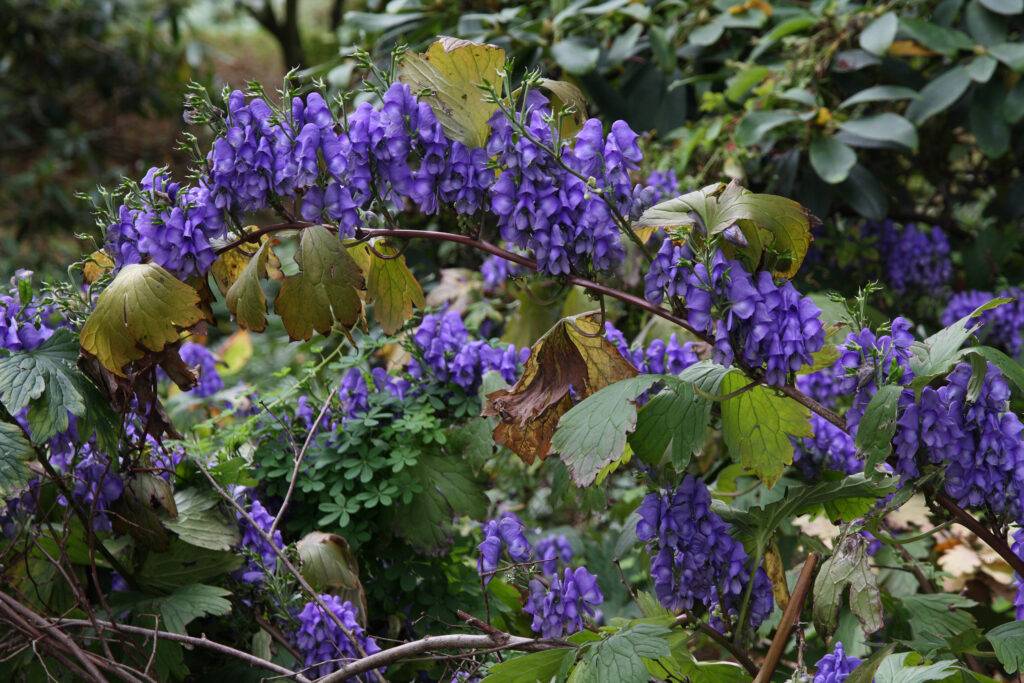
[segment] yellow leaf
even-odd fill
[[[251,358],[253,354],[253,346],[250,333],[244,330],[239,330],[230,336],[219,348],[220,365],[219,374],[226,376],[235,374],[243,368]]]
[[[267,325],[266,308],[266,298],[259,280],[267,275],[267,264],[270,252],[270,245],[265,242],[257,248],[255,253],[245,258],[243,269],[234,275],[225,297],[228,309],[235,317],[239,327],[257,332],[265,331]],[[238,261],[232,261],[232,267],[236,266]]]
[[[87,258],[83,268],[83,278],[86,284],[90,284],[94,283],[103,275],[114,267],[114,262],[110,256],[103,250],[96,250]]]
[[[123,368],[131,362],[142,358],[148,351],[159,352],[167,345],[178,340],[180,331],[194,325],[204,317],[199,307],[200,297],[196,291],[155,263],[125,265],[98,299],[94,310],[82,328],[80,338],[82,349],[97,358],[110,372],[125,377]]]
[[[275,310],[281,317],[286,330],[292,340],[309,340],[315,331],[327,336],[337,324],[347,332],[356,324],[362,312],[362,302],[357,290],[365,289],[365,282],[359,267],[334,231],[324,226],[313,226],[302,231],[295,259],[301,272],[285,279],[275,302]]]
[[[580,89],[573,84],[565,81],[543,78],[538,81],[538,85],[549,92],[552,112],[556,114],[571,108],[572,113],[563,115],[560,121],[559,130],[560,139],[572,139],[581,129],[587,118],[586,98]]]
[[[421,286],[406,264],[404,256],[391,246],[381,242],[375,248],[385,259],[374,255],[371,262],[367,283],[368,300],[374,304],[374,315],[384,332],[390,335],[396,333],[412,317],[414,305],[421,308],[424,306],[424,296]]]
[[[895,56],[909,57],[913,57],[926,56],[924,57],[938,56],[939,54],[919,44],[912,40],[896,40],[889,46],[888,54]]]
[[[486,101],[481,85],[490,84],[500,93],[505,57],[504,50],[496,46],[441,36],[423,54],[408,53],[403,57],[398,80],[407,84],[420,99],[430,105],[448,136],[470,147],[481,147],[485,145],[490,130],[487,122],[498,106]]]

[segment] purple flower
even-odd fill
[[[198,370],[198,385],[191,390],[197,397],[208,397],[223,389],[224,383],[216,368],[216,357],[204,346],[194,342],[185,342],[180,346],[179,353],[182,360],[189,366]]]
[[[337,595],[321,594],[320,598],[352,636],[351,640],[332,618],[314,601],[307,602],[297,615],[299,626],[294,635],[296,647],[304,657],[304,663],[309,677],[322,677],[335,671],[345,664],[362,657],[379,652],[380,648],[372,637],[368,636],[358,622],[356,609],[349,600],[343,601]],[[373,680],[371,672],[346,680],[366,681]]]
[[[983,324],[977,334],[984,343],[998,347],[1015,357],[1019,355],[1024,344],[1021,333],[1024,328],[1024,290],[1016,287],[1001,290],[996,294],[989,292],[972,290],[953,294],[941,316],[941,323],[947,326],[970,314],[979,307],[996,297],[1013,299],[1013,301],[983,312],[971,322]]]
[[[559,563],[567,564],[573,559],[573,549],[564,535],[551,535],[537,542],[536,547],[536,554],[540,561],[541,571],[547,576],[554,576],[557,572]]]
[[[556,575],[551,578],[549,587],[537,579],[531,580],[529,597],[523,609],[528,614],[532,615],[531,629],[545,638],[557,638],[582,630],[584,626],[584,617],[594,617],[596,613],[595,607],[603,602],[603,595],[597,583],[596,577],[583,567],[574,570],[566,567],[561,578]]]
[[[532,554],[532,549],[525,535],[525,526],[515,513],[505,512],[497,519],[488,521],[482,526],[484,538],[478,547],[479,555],[477,564],[479,573],[483,578],[485,584],[489,583],[498,565],[503,550],[507,550],[508,555],[513,562],[519,563],[528,561]]]
[[[876,237],[879,253],[883,256],[887,278],[894,291],[899,294],[912,290],[924,293],[934,292],[947,286],[951,277],[950,246],[944,232],[936,225],[929,230],[910,223],[899,229],[890,219],[879,223],[867,223],[864,229],[865,234]]]
[[[240,548],[247,552],[246,565],[237,571],[238,578],[247,583],[258,584],[264,581],[267,573],[273,573],[277,564],[277,555],[273,547],[284,548],[282,533],[276,529],[272,535],[273,545],[267,542],[261,534],[240,513],[235,513],[242,533]],[[274,518],[258,499],[250,495],[251,501],[248,512],[256,526],[267,534],[274,523]]]
[[[834,651],[823,656],[815,666],[816,672],[812,683],[843,683],[861,661],[858,657],[846,656],[842,643],[837,641]]]
[[[367,384],[362,372],[359,368],[353,367],[348,370],[343,378],[338,391],[341,412],[344,418],[353,418],[363,414],[370,408],[368,400],[369,392]]]
[[[423,372],[430,372],[440,381],[453,383],[470,393],[476,391],[484,374],[492,370],[500,373],[507,382],[515,382],[520,366],[530,354],[527,348],[517,350],[514,344],[499,348],[481,340],[471,340],[459,314],[454,311],[438,314],[427,314],[414,332],[412,340],[423,359],[410,361],[409,372],[415,377],[421,376]]]

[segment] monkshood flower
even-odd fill
[[[223,389],[224,383],[216,367],[216,358],[205,346],[192,342],[184,342],[179,349],[179,354],[183,361],[190,367],[197,368],[198,372],[198,383],[190,392],[199,397],[208,397]]]
[[[595,617],[596,607],[603,602],[604,598],[597,582],[597,578],[583,566],[576,569],[566,568],[562,576],[552,576],[549,586],[537,579],[531,580],[529,597],[523,609],[532,616],[531,629],[545,638],[557,638],[583,630],[585,617]]]
[[[52,335],[59,325],[54,323],[52,310],[42,305],[35,299],[25,302],[21,301],[18,286],[19,281],[32,278],[32,271],[20,270],[10,280],[11,289],[8,294],[0,294],[0,350],[17,351],[32,351]]]
[[[547,576],[553,576],[558,572],[559,564],[566,565],[573,559],[573,549],[564,535],[550,535],[536,543],[536,555],[539,560],[541,572]]]
[[[454,311],[426,315],[413,334],[412,339],[423,360],[411,360],[408,370],[415,379],[421,377],[427,372],[443,382],[450,381],[469,392],[476,391],[485,372],[493,370],[499,372],[507,382],[512,383],[517,379],[520,366],[529,356],[529,348],[518,349],[513,345],[498,347],[481,340],[471,340],[459,314]]]
[[[953,294],[941,316],[942,325],[948,326],[971,313],[994,298],[1010,298],[1014,300],[983,312],[971,322],[980,322],[984,325],[976,333],[984,343],[1003,349],[1010,355],[1015,357],[1019,355],[1024,344],[1022,333],[1024,329],[1024,289],[1015,287],[1001,290],[997,293],[973,290]]]
[[[282,535],[279,530],[275,530],[272,536],[273,544],[268,543],[255,527],[239,513],[236,514],[242,535],[239,547],[249,552],[245,566],[237,572],[238,578],[247,583],[257,584],[264,582],[267,572],[273,572],[277,564],[277,556],[274,546],[280,549],[284,547]],[[269,533],[275,519],[258,499],[251,492],[248,513],[257,527],[265,533]]]
[[[877,223],[868,223],[865,227],[865,234],[877,237],[878,249],[883,258],[887,281],[896,293],[901,294],[911,290],[928,293],[940,290],[948,285],[952,274],[949,243],[944,231],[937,226],[928,229],[909,222],[900,230],[891,219]]]
[[[858,657],[846,656],[842,643],[837,641],[834,651],[823,656],[817,663],[813,683],[843,683],[862,661]]]
[[[651,560],[650,570],[656,595],[663,606],[673,611],[692,610],[699,606],[710,612],[723,605],[735,619],[750,575],[749,559],[742,545],[730,536],[728,524],[710,509],[711,497],[703,481],[689,474],[677,489],[647,495],[638,509],[639,519],[636,529],[638,538],[648,543]],[[749,619],[752,628],[758,626],[773,610],[773,601],[770,581],[761,567],[755,572]]]
[[[380,648],[374,639],[366,634],[357,619],[357,611],[350,601],[343,601],[337,595],[321,594],[320,598],[344,626],[356,642],[352,641],[331,617],[314,601],[307,602],[297,615],[299,626],[294,635],[295,645],[303,657],[307,675],[311,677],[321,677],[336,671],[344,665],[363,656],[359,650],[368,655],[379,652]],[[373,680],[372,671],[346,680],[367,681]]]
[[[1016,588],[1016,593],[1014,602],[1015,608],[1015,616],[1018,621],[1024,620],[1024,579],[1020,576],[1014,573],[1014,580]],[[1024,529],[1019,529],[1013,533],[1011,550],[1020,557],[1024,559]]]
[[[493,255],[485,259],[480,270],[483,279],[485,292],[492,293],[504,286],[510,278],[520,276],[526,272],[524,268],[499,256]]]
[[[484,584],[489,583],[498,567],[502,552],[507,551],[508,557],[514,562],[520,563],[528,561],[532,555],[532,548],[525,534],[525,526],[515,513],[505,512],[499,518],[487,521],[482,527],[484,538],[478,547],[479,556],[477,564],[478,572],[483,578]]]
[[[678,374],[700,360],[692,342],[680,343],[676,335],[672,334],[667,342],[656,338],[645,348],[631,349],[622,332],[610,322],[606,322],[604,336],[615,345],[623,357],[627,360],[641,373],[658,374]]]
[[[823,468],[851,475],[864,469],[864,461],[858,456],[853,438],[817,414],[812,414],[811,421],[813,436],[800,439],[791,439],[794,443],[794,463],[807,478],[816,478]]]
[[[349,369],[343,377],[338,392],[341,414],[346,418],[352,418],[363,414],[370,408],[368,399],[369,393],[368,386],[362,371],[358,368],[354,367]]]

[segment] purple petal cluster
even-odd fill
[[[680,185],[677,177],[674,171],[670,169],[668,170],[656,170],[652,171],[645,182],[645,186],[653,190],[653,203],[658,203],[662,201],[676,197],[680,191]]]
[[[349,600],[343,601],[337,595],[321,594],[320,598],[345,627],[356,642],[352,641],[331,617],[314,601],[307,602],[297,616],[299,626],[294,635],[295,645],[302,655],[308,676],[316,678],[328,675],[347,663],[362,657],[359,647],[367,656],[379,652],[380,648],[372,637],[368,636],[358,622],[356,609]],[[373,671],[347,680],[366,681],[374,680]]]
[[[481,340],[470,340],[470,336],[457,311],[449,311],[442,313],[426,315],[413,334],[413,342],[421,357],[410,362],[409,373],[417,379],[428,372],[442,382],[452,382],[468,392],[476,391],[484,374],[489,371],[498,371],[507,382],[512,383],[517,379],[520,366],[529,356],[529,348],[518,349],[513,345],[498,347]]]
[[[623,260],[624,251],[610,204],[623,215],[629,215],[633,197],[629,174],[637,168],[642,157],[635,134],[624,121],[614,121],[606,137],[599,119],[587,120],[573,141],[558,141],[546,117],[551,115],[547,100],[534,91],[529,94],[524,113],[517,115],[517,121],[525,131],[525,136],[499,110],[490,121],[492,132],[487,144],[488,154],[496,159],[502,170],[490,193],[490,209],[497,215],[501,236],[506,242],[534,253],[542,271],[555,275],[564,275],[573,271],[610,270]],[[561,159],[555,160],[547,150],[557,151]]]
[[[843,387],[840,381],[843,372],[836,364],[814,372],[796,376],[795,386],[802,392],[828,407],[835,407],[838,398],[844,395]]]
[[[1024,579],[1019,575],[1015,573],[1014,578],[1016,589],[1016,593],[1014,602],[1016,620],[1020,621],[1024,620]],[[1019,529],[1013,533],[1011,549],[1018,557],[1024,558],[1024,529]]]
[[[811,421],[813,436],[800,439],[793,439],[795,448],[793,457],[794,463],[806,477],[812,479],[817,477],[823,468],[849,474],[863,471],[864,461],[858,457],[853,438],[817,414],[812,414]]]
[[[136,190],[132,191],[119,208],[117,215],[106,231],[106,250],[113,258],[117,267],[147,261],[156,263],[182,279],[205,274],[217,257],[211,240],[224,236],[226,226],[222,212],[205,180],[193,187],[185,187],[173,182],[160,169],[151,168]]]
[[[852,672],[862,662],[858,657],[846,656],[842,643],[837,641],[834,651],[823,656],[815,665],[816,672],[812,683],[843,683]]]
[[[1001,290],[995,294],[984,291],[971,290],[953,294],[941,316],[942,325],[947,326],[974,312],[977,308],[995,298],[1010,297],[1013,301],[983,312],[972,321],[983,323],[982,327],[977,334],[984,343],[1000,348],[1016,358],[1024,347],[1024,338],[1021,333],[1024,328],[1024,289],[1014,287]]]
[[[190,391],[198,397],[208,397],[223,389],[224,383],[216,368],[216,358],[205,346],[192,342],[184,342],[178,352],[182,360],[190,367],[198,369],[198,385]]]
[[[899,316],[892,321],[889,334],[879,335],[866,328],[856,333],[850,333],[840,348],[840,356],[833,367],[836,374],[835,388],[839,395],[853,395],[853,404],[847,414],[847,420],[851,430],[855,430],[864,411],[879,387],[885,384],[907,385],[914,377],[910,366],[911,348],[914,341],[910,321]]]
[[[641,373],[658,374],[678,374],[700,360],[696,352],[694,342],[685,342],[680,344],[676,335],[672,334],[667,343],[661,339],[655,339],[645,348],[631,349],[622,332],[609,322],[605,322],[605,338],[615,344],[621,354],[625,358]]]
[[[343,418],[352,418],[364,414],[369,408],[369,389],[362,371],[356,367],[352,367],[344,375],[338,390],[338,395],[340,403],[340,410]]]
[[[663,606],[673,611],[690,611],[701,605],[709,612],[723,606],[732,618],[736,620],[745,589],[751,575],[749,558],[742,545],[729,534],[729,525],[710,509],[711,498],[704,482],[689,474],[676,490],[647,494],[638,509],[639,517],[636,530],[639,539],[648,543],[651,560],[650,568],[656,595]],[[755,573],[749,617],[750,626],[757,627],[771,612],[774,606],[770,580],[760,566]]]
[[[241,548],[248,551],[246,565],[238,571],[238,578],[247,583],[258,584],[263,582],[267,573],[272,573],[277,565],[277,555],[273,547],[284,548],[283,539],[280,530],[275,530],[272,536],[273,544],[268,543],[260,533],[240,514],[236,514],[242,535],[240,543]],[[275,519],[258,499],[250,495],[251,502],[248,511],[249,515],[262,532],[269,533]]]
[[[573,559],[573,549],[565,536],[552,534],[537,542],[536,547],[536,553],[542,573],[547,576],[555,576],[561,564],[566,565]]]
[[[483,578],[484,584],[489,583],[498,565],[503,551],[507,550],[508,556],[513,562],[520,563],[528,561],[532,555],[532,548],[525,534],[525,526],[518,516],[510,512],[505,512],[499,518],[487,521],[482,527],[484,538],[478,547],[479,555],[477,564],[478,572]]]
[[[920,451],[929,462],[945,465],[945,491],[963,507],[1009,515],[1018,520],[1024,517],[1024,441],[1021,436],[1024,426],[1009,406],[1010,392],[1007,380],[995,365],[989,364],[977,398],[972,401],[968,394],[972,373],[970,364],[960,363],[952,370],[941,388],[924,387],[918,401],[905,406],[900,417],[896,444],[900,474],[911,477],[918,474],[916,457]]]
[[[779,386],[786,383],[790,373],[812,362],[812,354],[824,346],[825,334],[820,310],[809,297],[802,296],[789,281],[778,286],[769,272],[748,273],[739,261],[727,259],[720,250],[715,252],[708,263],[693,262],[687,247],[678,247],[666,238],[645,278],[645,296],[654,303],[661,303],[665,294],[684,297],[689,324],[714,339],[714,359],[724,365],[731,365],[737,355],[749,366],[764,369],[766,383]]]
[[[900,228],[890,219],[877,223],[868,223],[864,229],[865,234],[876,238],[879,252],[883,258],[887,281],[898,295],[911,291],[930,293],[948,286],[952,275],[952,267],[950,259],[950,245],[944,231],[936,225],[929,229],[910,223]]]
[[[15,351],[30,351],[35,349],[53,334],[57,326],[51,325],[52,311],[47,307],[41,306],[34,300],[26,302],[21,301],[18,289],[19,280],[29,280],[32,276],[32,271],[20,270],[11,279],[11,288],[9,294],[0,294],[0,350]]]
[[[604,598],[595,576],[583,567],[575,569],[565,568],[562,576],[552,576],[548,585],[538,579],[531,580],[529,587],[529,596],[523,610],[532,616],[531,629],[545,638],[557,638],[580,631],[584,628],[584,617],[595,617],[596,607],[602,603]]]
[[[124,491],[124,483],[107,455],[98,451],[91,442],[81,446],[75,455],[73,429],[50,440],[51,461],[60,471],[70,473],[72,478],[71,495],[79,506],[92,514],[94,530],[101,532],[108,532],[112,530],[111,521],[107,513],[111,506],[120,498]],[[57,499],[60,505],[67,507],[68,501],[62,493]]]
[[[483,280],[485,292],[492,293],[504,286],[510,278],[520,276],[525,272],[524,268],[499,256],[493,255],[485,259],[480,270]]]

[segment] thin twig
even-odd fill
[[[797,622],[810,589],[819,557],[817,553],[810,553],[805,561],[790,600],[783,614],[762,666],[753,683],[768,683],[775,672],[792,631]]]

